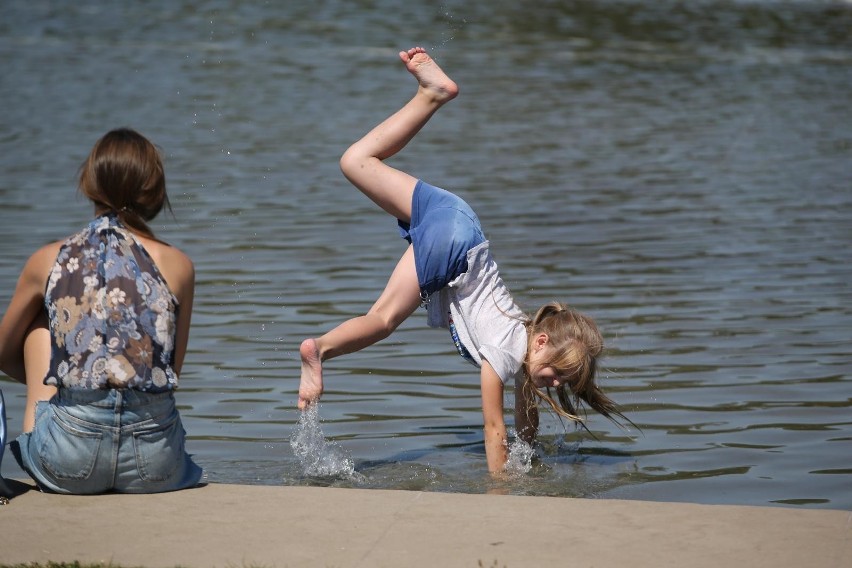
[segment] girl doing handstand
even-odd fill
[[[448,328],[460,355],[480,368],[485,447],[489,472],[502,471],[508,458],[507,438],[503,404],[504,385],[512,384],[515,392],[515,429],[520,437],[532,444],[538,428],[537,399],[546,402],[557,414],[582,424],[578,411],[581,401],[610,419],[624,418],[616,405],[599,388],[595,381],[596,363],[604,345],[593,320],[560,303],[547,303],[530,319],[516,305],[501,278],[476,214],[461,198],[387,165],[384,161],[399,152],[418,133],[438,109],[458,95],[458,87],[420,46],[398,54],[409,72],[418,80],[418,90],[410,101],[351,146],[339,161],[346,178],[385,211],[397,218],[402,235],[409,243],[379,298],[365,315],[350,319],[320,337],[305,339],[300,347],[302,365],[298,407],[302,409],[317,401],[323,392],[322,363],[331,358],[361,350],[389,336],[422,302],[427,304],[429,326]]]

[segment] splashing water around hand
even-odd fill
[[[320,428],[318,410],[318,404],[312,404],[308,409],[302,412],[297,426],[290,440],[291,448],[300,461],[304,475],[316,477],[352,477],[355,473],[353,460],[335,443],[326,440]]]
[[[509,452],[505,470],[508,474],[516,476],[524,475],[530,471],[532,467],[532,460],[535,455],[535,449],[519,437],[515,436],[514,440],[509,446]]]

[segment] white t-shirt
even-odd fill
[[[471,358],[471,362],[480,368],[483,360],[487,360],[505,385],[520,375],[527,346],[527,335],[524,323],[526,317],[516,304],[500,276],[497,265],[490,253],[489,242],[485,241],[467,252],[468,270],[429,298],[428,309],[428,326],[455,329],[454,339],[458,339]]]

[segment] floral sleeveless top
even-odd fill
[[[173,369],[175,331],[178,303],[150,256],[113,212],[96,218],[83,230],[65,241],[61,247],[47,284],[45,302],[49,317],[52,343],[50,369],[44,384],[79,389],[133,389],[151,392],[162,392],[177,388],[178,378]]]

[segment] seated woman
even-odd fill
[[[196,486],[203,473],[185,451],[185,433],[173,398],[187,346],[194,291],[194,267],[189,257],[175,247],[156,239],[147,224],[168,204],[162,160],[154,144],[132,129],[108,131],[95,145],[80,171],[79,190],[94,203],[95,218],[78,233],[37,250],[27,261],[0,327],[0,371],[28,385],[23,432],[12,448],[20,464],[45,491],[86,495],[106,492],[149,493],[169,491]]]

